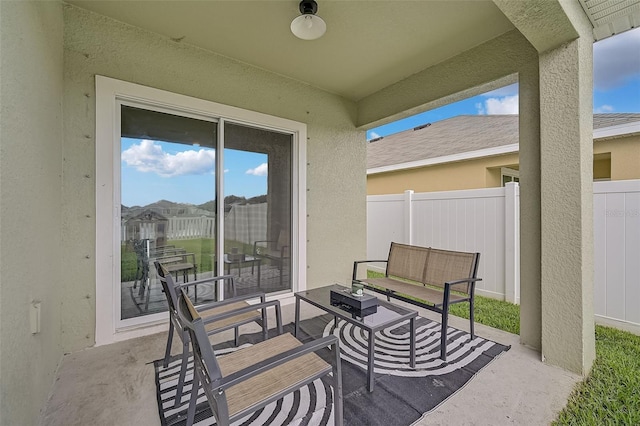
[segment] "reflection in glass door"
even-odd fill
[[[272,293],[292,290],[292,237],[292,135],[226,122],[224,126],[224,255],[225,273],[233,274],[238,294],[252,293],[257,290]]]
[[[120,106],[121,118],[121,158],[120,309],[121,321],[167,310],[166,300],[156,276],[154,261],[159,261],[166,265],[177,282],[186,282],[215,274],[216,242],[215,149],[217,141],[217,122],[181,116],[124,105]],[[214,291],[212,287],[198,286],[197,302],[214,299]],[[191,294],[196,297],[195,290],[190,289]]]

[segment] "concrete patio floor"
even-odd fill
[[[52,394],[43,414],[41,424],[49,426],[91,425],[160,425],[155,392],[153,361],[163,356],[166,332],[109,345],[91,348],[65,356],[59,369]],[[574,384],[581,380],[579,376],[540,362],[540,354],[519,344],[519,336],[477,324],[476,331],[478,335],[512,347],[487,366],[463,388],[415,425],[548,425],[565,405]],[[294,320],[294,304],[283,304],[283,325]],[[468,321],[451,316],[450,325],[468,331]],[[321,312],[303,303],[302,317],[308,318],[321,314]],[[211,338],[213,343],[232,339],[232,331]],[[419,310],[419,315],[438,320],[431,312]],[[256,325],[242,327],[243,332],[259,331]],[[175,338],[173,354],[179,353],[179,339]],[[276,323],[271,317],[270,326]]]

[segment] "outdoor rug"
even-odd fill
[[[301,322],[299,339],[304,342],[324,335],[334,334],[340,337],[343,383],[344,423],[349,426],[410,425],[434,409],[459,390],[476,374],[509,347],[478,337],[471,341],[468,333],[452,328],[448,329],[447,362],[439,359],[440,324],[421,317],[416,320],[416,369],[409,367],[409,328],[407,323],[385,329],[376,335],[375,362],[375,387],[372,394],[366,388],[367,333],[342,320],[335,329],[332,316],[325,315]],[[238,421],[233,425],[333,425],[332,381],[319,379],[306,387],[289,395]],[[192,363],[189,364],[181,405],[174,409],[175,388],[180,366],[180,354],[174,356],[166,369],[162,367],[162,360],[155,361],[158,406],[162,426],[185,425],[193,375]],[[200,389],[195,424],[203,426],[215,424],[204,393]],[[241,335],[240,348],[261,340],[261,333]],[[231,342],[213,346],[218,355],[236,351]],[[284,331],[293,333],[293,324],[287,324]],[[321,355],[330,362],[330,353],[327,349]]]

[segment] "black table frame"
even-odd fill
[[[373,392],[374,388],[374,365],[375,333],[385,328],[408,320],[410,327],[410,367],[415,369],[415,320],[418,315],[416,311],[399,306],[383,300],[379,300],[379,305],[397,313],[397,317],[374,326],[370,325],[363,321],[363,318],[357,317],[337,306],[330,305],[330,290],[336,290],[343,291],[348,288],[336,284],[328,286],[295,293],[295,328],[294,333],[297,337],[299,331],[300,313],[300,301],[302,300],[334,316],[335,323],[340,318],[368,332],[367,388],[369,392]]]

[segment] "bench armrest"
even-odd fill
[[[446,282],[445,285],[449,284],[450,285],[454,285],[462,283],[470,283],[479,281],[483,281],[482,280],[481,278],[467,278],[465,279],[461,279],[457,280],[449,281]]]
[[[466,278],[464,279],[460,279],[456,280],[448,281],[444,283],[444,289],[445,297],[444,299],[445,303],[448,302],[449,296],[450,290],[451,292],[451,287],[456,285],[465,283],[470,284],[470,287],[468,293],[473,299],[476,281],[482,281],[482,278]]]
[[[330,335],[313,341],[269,358],[263,361],[224,377],[216,381],[211,383],[213,390],[222,391],[257,375],[307,354],[323,349],[326,347],[334,345],[337,352],[339,353],[339,342],[336,336]]]
[[[383,260],[362,260],[354,261],[353,271],[352,280],[357,280],[357,269],[359,264],[364,263],[388,263],[388,262],[387,258]]]

